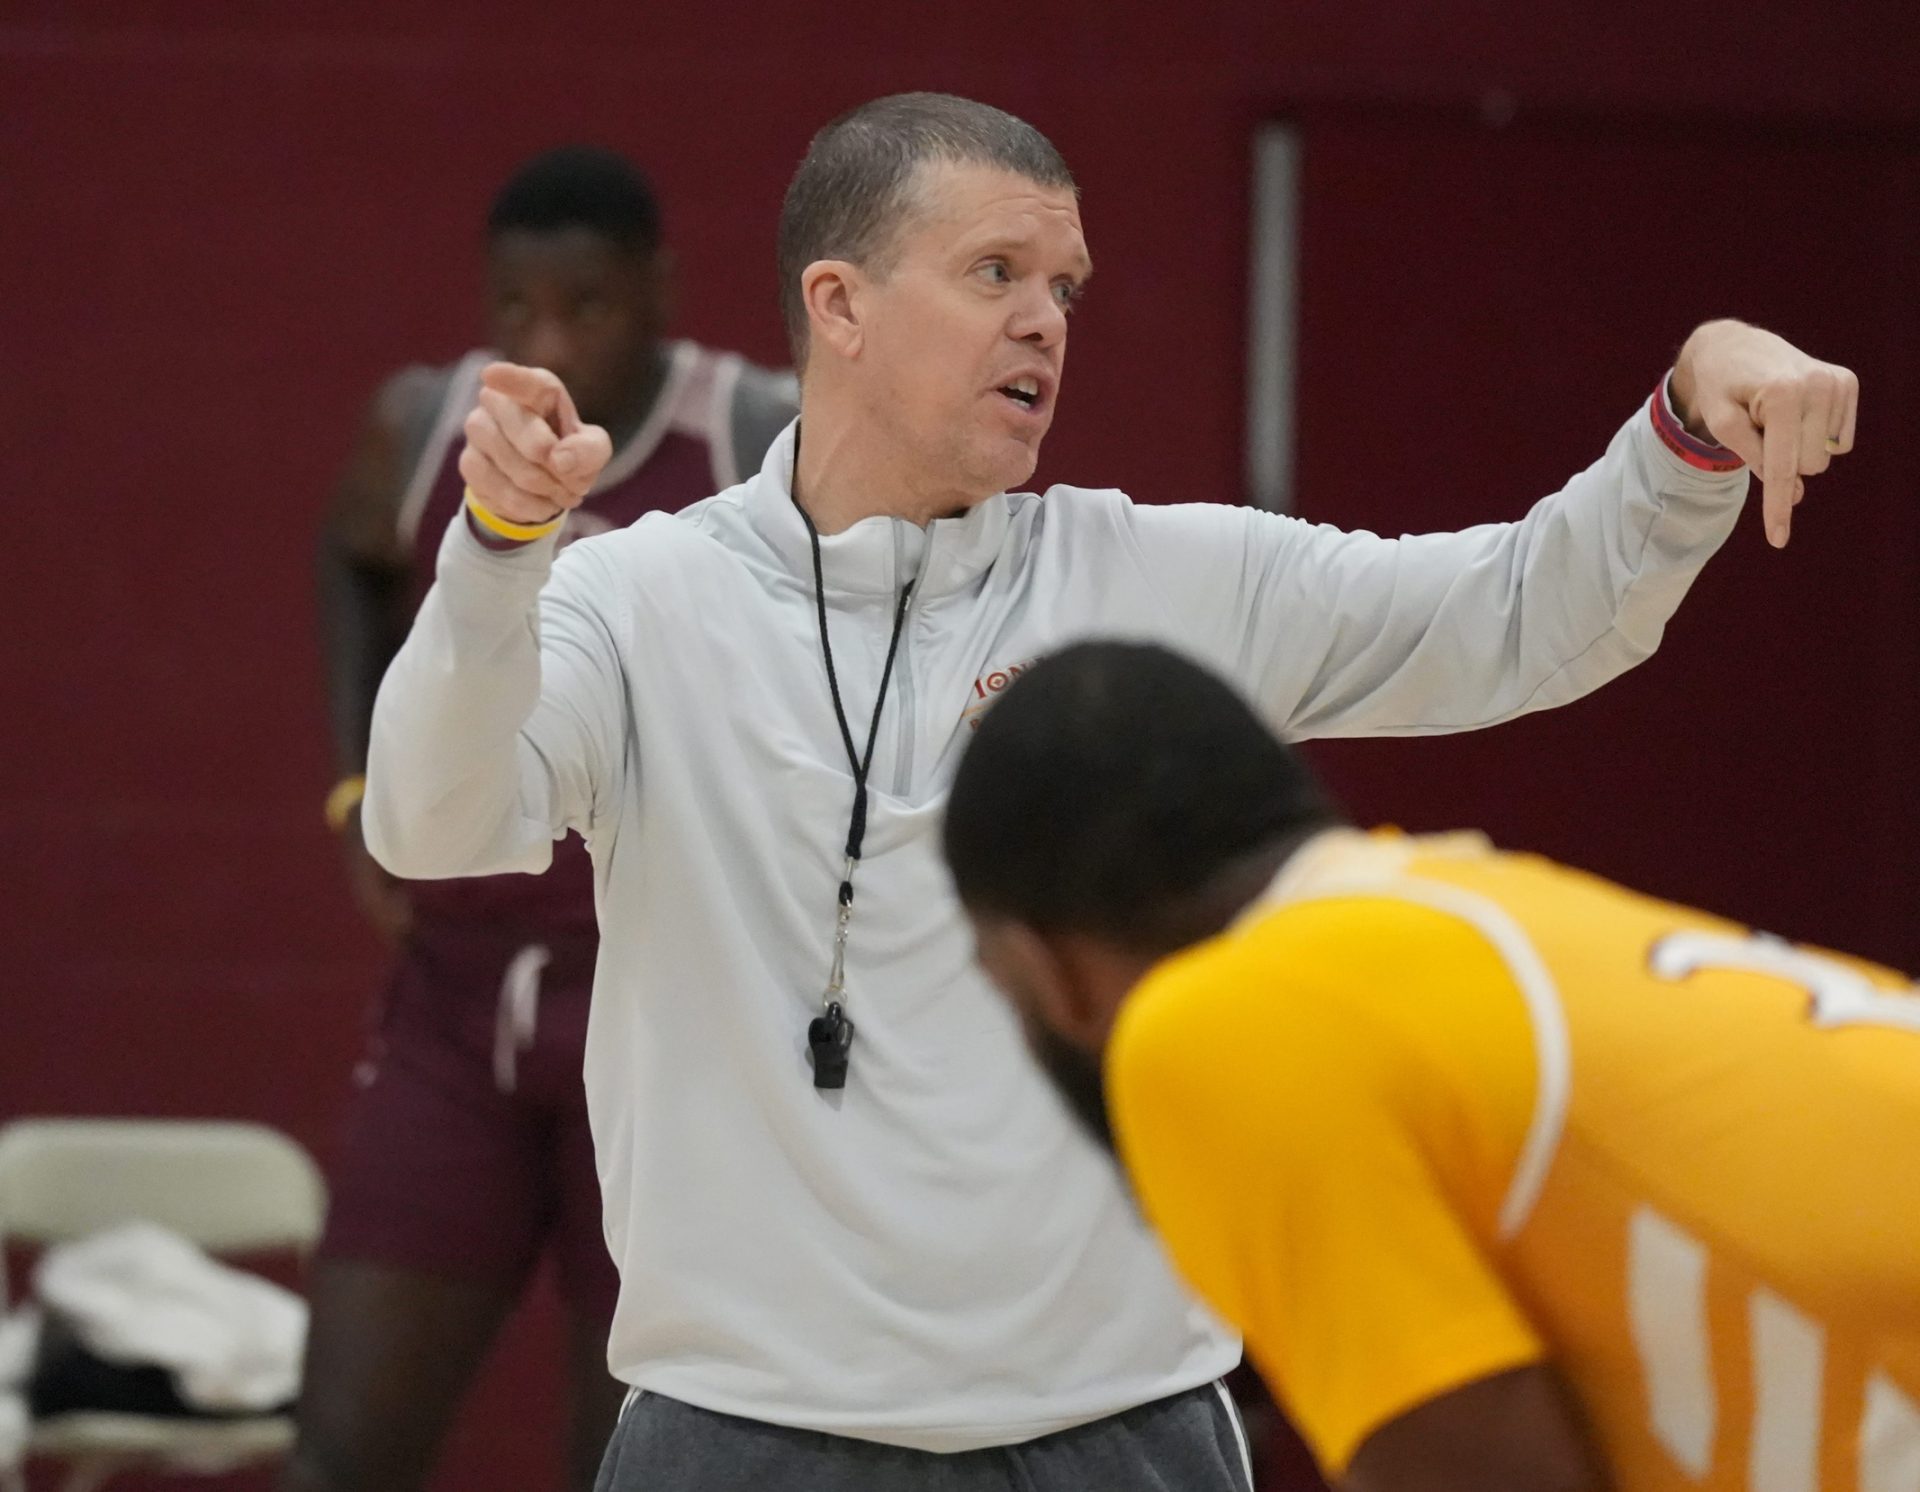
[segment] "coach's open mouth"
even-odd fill
[[[1027,413],[1038,413],[1046,406],[1050,392],[1049,382],[1036,375],[1028,374],[1012,380],[998,387],[997,392],[1011,403]]]

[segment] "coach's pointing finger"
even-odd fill
[[[1733,320],[1706,323],[1690,336],[1676,361],[1672,386],[1678,415],[1733,451],[1757,472],[1764,486],[1763,510],[1768,541],[1781,548],[1788,542],[1793,508],[1804,494],[1804,477],[1824,471],[1832,456],[1850,450],[1859,383],[1849,370],[1813,359],[1774,334]]]
[[[612,443],[605,429],[582,422],[570,395],[559,378],[547,370],[497,362],[483,370],[482,407],[488,407],[517,451],[559,478],[566,491],[576,499],[585,495],[612,455]]]
[[[570,506],[576,499],[563,478],[550,467],[551,453],[557,439],[543,423],[488,389],[480,391],[480,403],[466,419],[467,453],[484,456],[512,488],[555,506]],[[533,429],[520,428],[520,422],[531,420]]]
[[[541,417],[556,421],[563,408],[577,422],[572,404],[560,379],[549,370],[495,361],[482,370],[482,382],[485,387],[498,391]]]

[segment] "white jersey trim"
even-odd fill
[[[1469,921],[1491,941],[1519,983],[1531,1018],[1538,1072],[1534,1112],[1499,1218],[1499,1237],[1511,1240],[1529,1220],[1555,1158],[1564,1129],[1571,1088],[1570,1035],[1556,982],[1526,933],[1506,911],[1482,897],[1448,887],[1422,884],[1401,892]]]
[[[1521,990],[1534,1040],[1537,1074],[1534,1111],[1498,1217],[1498,1237],[1510,1241],[1529,1220],[1555,1159],[1564,1130],[1571,1085],[1571,1044],[1565,1013],[1556,982],[1527,934],[1505,910],[1481,895],[1396,872],[1414,853],[1413,845],[1367,841],[1358,846],[1337,831],[1305,846],[1302,855],[1357,849],[1364,860],[1357,874],[1341,870],[1325,880],[1313,876],[1313,866],[1284,865],[1271,890],[1255,906],[1260,909],[1361,895],[1386,896],[1413,902],[1467,922],[1493,945]],[[1383,874],[1370,874],[1363,863],[1380,850],[1376,865]]]
[[[669,365],[659,393],[646,419],[628,442],[614,456],[595,483],[592,492],[597,493],[627,480],[653,455],[669,430],[675,426],[677,408],[701,358],[702,350],[697,344],[683,340],[670,343]]]
[[[735,421],[734,417],[735,395],[746,362],[738,354],[723,354],[713,363],[708,407],[701,431],[709,441],[712,475],[717,493],[738,485],[744,476],[737,468]]]
[[[411,474],[396,517],[396,530],[403,547],[410,552],[417,542],[419,528],[434,485],[453,440],[461,433],[467,412],[473,407],[483,368],[496,357],[491,351],[481,350],[468,353],[453,368],[430,433]]]

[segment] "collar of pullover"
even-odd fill
[[[916,581],[919,595],[935,596],[965,589],[989,568],[1001,551],[1009,524],[1009,500],[1003,493],[981,503],[960,517],[935,521],[923,527],[898,517],[876,516],[860,520],[842,532],[821,536],[822,566],[829,595],[892,595],[907,581]],[[746,507],[753,529],[778,557],[782,568],[811,582],[812,558],[806,527],[790,496],[797,421],[787,427],[769,448],[762,470],[747,483]]]

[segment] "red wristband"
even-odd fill
[[[1740,469],[1744,464],[1743,459],[1727,448],[1692,435],[1671,408],[1667,392],[1667,381],[1664,377],[1653,393],[1648,406],[1654,429],[1668,449],[1690,466],[1707,472],[1726,473]]]

